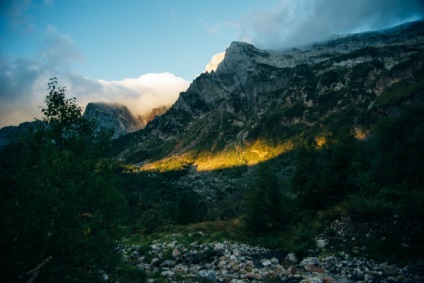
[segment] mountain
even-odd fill
[[[111,129],[114,131],[113,138],[114,139],[126,134],[131,133],[144,128],[145,126],[157,116],[163,115],[170,108],[166,106],[162,106],[154,108],[146,115],[140,115],[136,117],[132,114],[126,106],[115,103],[92,102],[87,105],[83,115],[86,119],[95,121],[97,126],[97,131],[102,128]],[[36,122],[24,122],[17,126],[8,126],[0,129],[0,148],[5,146],[18,139],[21,135],[40,122],[34,121]]]
[[[310,137],[317,139],[342,127],[354,128],[358,138],[366,138],[372,125],[380,116],[395,115],[398,110],[395,105],[406,103],[423,103],[424,22],[418,21],[379,31],[355,34],[310,46],[282,51],[260,50],[249,44],[235,41],[228,47],[222,60],[222,54],[213,59],[206,72],[195,79],[168,112],[148,124],[145,129],[118,140],[115,144],[115,150],[120,158],[128,162],[141,164],[142,169],[157,169],[195,167],[198,172],[240,166],[250,166],[274,158],[291,149],[297,141]]]
[[[133,116],[127,107],[123,105],[117,104],[99,102],[97,103],[88,103],[85,110],[83,115],[86,119],[96,121],[99,129],[102,128],[112,129],[114,132],[113,138],[118,138],[118,137],[143,128],[146,126],[144,121]]]
[[[0,129],[0,148],[1,148],[9,144],[14,141],[18,140],[21,135],[32,128],[35,127],[41,123],[40,121],[37,121],[33,122],[26,122],[22,123],[17,126],[7,126]]]
[[[126,106],[114,103],[107,103],[100,102],[96,103],[89,103],[86,108],[83,115],[87,119],[96,121],[98,128],[105,128],[114,130],[113,138],[117,138],[123,135],[142,129],[152,120],[157,116],[164,114],[168,109],[168,107],[164,106],[152,109],[152,110],[148,115],[135,117]]]

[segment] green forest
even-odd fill
[[[372,126],[369,138],[358,140],[352,128],[340,124],[324,136],[325,143],[319,144],[315,136],[305,135],[296,144],[295,148],[277,158],[252,167],[247,186],[240,188],[233,201],[226,202],[225,196],[221,196],[219,209],[214,209],[194,190],[174,186],[176,180],[187,174],[188,168],[176,171],[128,173],[127,165],[110,157],[112,133],[108,130],[96,131],[96,125],[82,117],[82,109],[73,98],[66,98],[66,89],[58,86],[55,78],[48,83],[49,91],[42,109],[43,118],[18,140],[0,150],[0,228],[2,232],[0,239],[0,282],[100,282],[106,273],[111,282],[145,282],[148,275],[122,259],[116,248],[127,240],[145,244],[161,235],[184,231],[188,233],[203,229],[208,233],[210,240],[225,239],[261,245],[287,252],[306,254],[314,245],[314,235],[324,235],[328,239],[335,239],[331,250],[317,250],[322,254],[351,250],[354,246],[367,248],[363,253],[371,258],[389,260],[395,262],[422,259],[424,248],[422,238],[424,225],[424,107],[403,104],[398,115],[382,117]],[[339,218],[347,219],[349,225],[358,237],[348,245],[337,242],[336,231],[327,228],[331,222]],[[288,178],[278,178],[279,164],[290,164],[292,169]],[[247,173],[247,167],[223,169],[222,174],[235,175]],[[365,231],[372,227],[373,237],[365,237]],[[384,237],[385,241],[375,241]]]

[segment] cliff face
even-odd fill
[[[118,137],[135,131],[141,129],[145,127],[145,123],[143,120],[135,118],[128,109],[128,108],[122,105],[117,104],[97,103],[89,103],[86,108],[83,115],[86,119],[96,121],[98,128],[103,128],[112,129],[114,132],[113,138],[118,138]]]
[[[225,52],[225,58],[212,69],[196,78],[168,112],[151,123],[145,129],[118,143],[121,150],[120,157],[132,162],[142,162],[151,164],[152,159],[161,161],[155,165],[178,161],[205,170],[230,166],[249,165],[275,157],[289,148],[295,139],[309,132],[318,135],[323,132],[334,131],[335,120],[343,120],[346,126],[353,127],[362,138],[366,137],[367,128],[371,127],[365,116],[391,115],[397,111],[392,106],[401,103],[422,103],[424,52],[424,22],[415,22],[385,30],[351,35],[308,47],[283,51],[272,51],[260,50],[249,44],[241,42],[233,42]],[[405,92],[402,88],[405,84],[410,86]],[[153,147],[156,154],[147,154]]]

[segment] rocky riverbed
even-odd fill
[[[299,258],[293,253],[286,254],[276,251],[260,247],[226,241],[214,242],[205,242],[197,241],[189,243],[183,240],[183,236],[175,233],[164,240],[156,240],[148,246],[134,245],[121,245],[118,250],[126,260],[137,266],[148,274],[149,282],[156,282],[160,280],[170,282],[229,282],[233,283],[250,282],[299,282],[303,283],[368,282],[424,282],[424,262],[418,262],[404,266],[391,265],[357,257],[352,257],[346,254],[321,257],[311,257]],[[202,239],[202,233],[198,232],[196,236]]]

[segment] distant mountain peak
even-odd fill
[[[216,70],[218,66],[223,60],[225,56],[225,52],[221,52],[213,56],[211,60],[207,65],[205,69],[205,73],[210,73]]]
[[[98,128],[106,128],[114,130],[114,138],[136,131],[145,127],[145,123],[141,120],[134,117],[128,108],[124,105],[116,103],[92,102],[87,105],[83,116],[87,119],[96,121]]]

